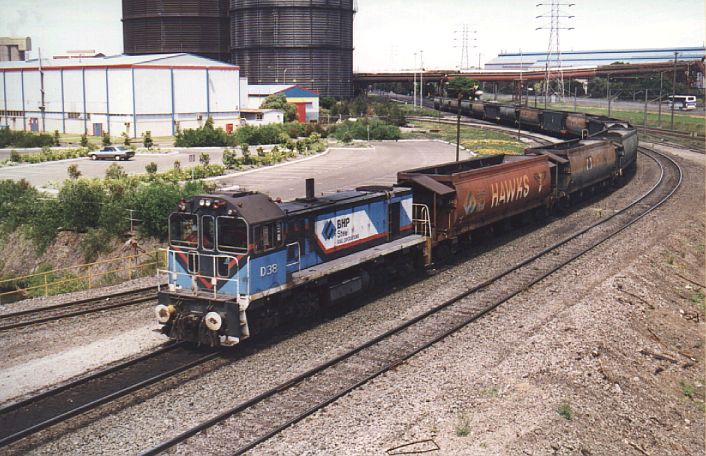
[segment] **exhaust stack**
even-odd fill
[[[312,201],[316,199],[315,196],[315,179],[313,178],[307,178],[305,182],[306,184],[306,200],[308,201]]]

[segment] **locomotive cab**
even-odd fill
[[[174,339],[191,341],[212,346],[236,344],[250,335],[246,314],[252,292],[281,285],[286,282],[286,252],[283,229],[284,212],[265,195],[257,193],[240,193],[228,195],[206,195],[181,201],[176,212],[169,217],[169,246],[167,250],[167,271],[159,271],[167,276],[167,290],[159,289],[159,304],[155,310],[163,333]]]

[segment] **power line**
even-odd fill
[[[573,7],[576,3],[563,3],[558,0],[551,0],[550,2],[537,4],[536,7],[543,7],[548,9],[544,13],[536,16],[536,19],[545,19],[549,21],[535,30],[549,30],[548,48],[545,63],[545,82],[544,86],[545,106],[546,108],[548,96],[557,95],[563,102],[564,96],[564,87],[562,67],[560,41],[560,30],[573,30],[573,27],[564,27],[560,24],[562,19],[568,20],[574,18],[575,16],[567,14],[564,9]]]
[[[459,69],[462,70],[471,68],[470,53],[470,49],[478,47],[475,44],[471,46],[468,42],[472,41],[476,42],[477,40],[476,35],[478,30],[471,30],[470,25],[468,24],[460,24],[459,29],[453,32],[458,35],[454,37],[454,41],[460,41],[460,45],[455,45],[454,48],[460,48],[461,52]]]

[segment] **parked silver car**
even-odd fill
[[[117,161],[122,160],[128,160],[135,155],[134,151],[126,147],[120,146],[108,146],[96,151],[92,151],[88,153],[88,158],[89,156],[92,160],[103,159],[113,159]]]

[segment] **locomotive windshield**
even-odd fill
[[[218,249],[222,251],[241,252],[247,252],[248,244],[248,227],[245,221],[240,218],[234,218],[220,217],[217,222],[218,230]]]
[[[196,248],[198,243],[198,221],[197,216],[192,214],[175,213],[170,216],[169,225],[170,241],[171,245],[192,248]]]

